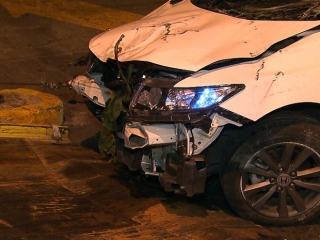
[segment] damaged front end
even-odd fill
[[[185,193],[189,196],[204,192],[207,175],[206,157],[205,150],[218,136],[226,124],[230,123],[241,126],[243,122],[236,116],[232,117],[227,111],[219,108],[219,104],[241,91],[246,87],[242,84],[187,88],[174,88],[177,83],[193,74],[193,72],[169,68],[146,62],[120,62],[109,60],[104,64],[93,55],[89,55],[87,63],[88,70],[85,75],[76,76],[70,83],[74,90],[98,106],[103,108],[110,98],[114,98],[124,85],[129,85],[131,90],[131,98],[129,103],[123,102],[123,107],[116,120],[125,124],[120,126],[116,134],[117,138],[115,153],[118,161],[127,165],[130,170],[142,169],[146,176],[158,177],[162,186],[167,191],[176,191]]]
[[[264,224],[288,224],[304,222],[318,216],[320,212],[319,174],[320,156],[317,141],[320,129],[314,117],[319,118],[320,98],[317,92],[320,54],[316,49],[320,42],[320,21],[308,21],[320,18],[320,5],[315,1],[295,1],[294,5],[276,1],[262,4],[258,1],[196,0],[169,1],[142,19],[100,34],[91,39],[89,46],[91,53],[78,63],[89,67],[85,75],[75,77],[70,83],[75,90],[96,106],[95,114],[100,112],[102,127],[98,145],[103,158],[111,156],[118,161],[127,165],[130,170],[141,170],[145,176],[158,178],[165,191],[183,193],[189,196],[205,192],[206,179],[218,172],[227,201],[239,216]],[[288,14],[282,14],[286,8]]]
[[[232,78],[211,78],[217,71],[231,65],[259,61],[273,44],[313,26],[311,23],[297,24],[284,29],[280,26],[288,26],[283,22],[256,22],[241,20],[195,7],[188,0],[175,4],[167,3],[143,19],[98,35],[91,40],[89,45],[91,52],[80,64],[89,66],[85,76],[78,76],[69,82],[75,90],[97,106],[93,112],[97,115],[102,115],[102,123],[103,127],[99,145],[100,152],[107,155],[111,149],[116,154],[117,160],[127,165],[130,170],[142,169],[145,175],[159,177],[160,182],[166,191],[176,191],[185,193],[189,196],[204,192],[207,175],[207,149],[217,138],[226,124],[240,126],[251,120],[219,106],[224,102],[246,88],[243,81],[236,81]],[[266,29],[281,29],[273,35],[266,35]],[[221,38],[211,38],[212,31]],[[210,83],[204,84],[204,79],[210,79]],[[235,38],[225,34],[226,30]],[[260,38],[264,41],[253,41]],[[112,139],[116,134],[116,142]],[[195,21],[196,16],[200,21]],[[116,133],[111,136],[110,132]]]
[[[175,88],[174,85],[181,80],[164,78],[160,79],[149,78],[141,83],[130,104],[128,114],[128,121],[124,128],[124,142],[126,147],[132,149],[143,148],[142,168],[146,175],[159,176],[160,182],[166,191],[181,191],[186,193],[190,196],[204,191],[207,174],[205,149],[215,140],[220,133],[224,125],[232,123],[241,127],[241,123],[223,117],[224,111],[218,107],[220,103],[231,97],[244,89],[244,84],[235,85],[206,87],[184,88]],[[221,111],[221,115],[217,114]]]

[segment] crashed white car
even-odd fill
[[[229,204],[239,216],[262,224],[285,225],[307,222],[320,216],[320,211],[320,67],[320,20],[320,5],[318,1],[304,0],[290,2],[278,1],[171,0],[142,19],[108,31],[93,38],[89,45],[91,53],[89,70],[85,75],[76,77],[71,83],[74,89],[98,106],[103,108],[110,97],[112,86],[128,80],[129,74],[132,90],[131,101],[125,113],[127,121],[122,131],[118,133],[118,157],[132,170],[142,169],[145,175],[158,177],[165,191],[182,192],[189,196],[204,192],[207,178],[219,172],[225,196]]]

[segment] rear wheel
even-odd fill
[[[273,225],[289,225],[297,223],[303,223],[315,218],[320,215],[320,127],[314,120],[303,117],[288,120],[288,116],[280,117],[275,121],[271,118],[254,126],[254,130],[248,129],[243,132],[239,132],[239,138],[247,138],[239,146],[226,166],[222,178],[222,183],[225,196],[228,202],[235,212],[240,216],[258,223]]]

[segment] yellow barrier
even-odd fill
[[[70,143],[69,138],[69,128],[64,126],[51,125],[30,125],[4,124],[0,123],[0,138],[28,138],[53,141],[57,143]]]
[[[37,91],[30,89],[19,88],[17,89],[6,89],[0,90],[0,94],[3,98],[4,102],[0,103],[0,123],[21,124],[31,124],[40,125],[47,124],[62,125],[64,120],[63,108],[63,104],[61,100],[57,97],[53,95]]]

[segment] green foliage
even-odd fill
[[[122,130],[125,123],[125,119],[119,117],[121,112],[124,108],[123,106],[123,102],[129,102],[131,94],[131,87],[127,84],[123,84],[119,89],[115,91],[111,91],[111,96],[106,102],[105,107],[102,113],[102,128],[99,139],[98,144],[99,150],[101,155],[109,161],[116,161],[115,154],[115,140],[116,142],[115,132]]]

